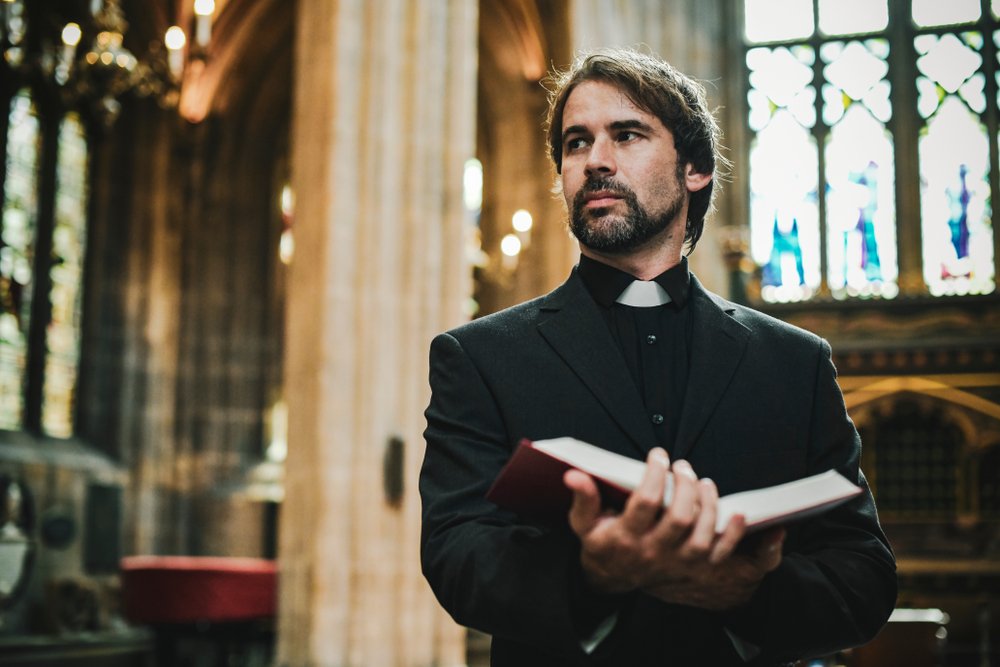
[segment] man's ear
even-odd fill
[[[696,192],[707,186],[711,181],[713,177],[711,173],[705,174],[698,172],[690,162],[685,167],[685,186],[689,192]]]

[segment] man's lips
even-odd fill
[[[588,208],[598,208],[611,206],[622,199],[623,197],[613,192],[607,191],[599,191],[586,194],[584,199]]]

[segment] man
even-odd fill
[[[718,130],[699,85],[656,58],[618,49],[590,54],[553,82],[547,138],[582,259],[566,283],[550,294],[440,335],[431,344],[431,401],[427,411],[427,447],[420,485],[423,502],[422,560],[424,572],[442,604],[458,622],[491,633],[493,665],[771,665],[861,644],[874,637],[894,606],[895,564],[858,463],[861,445],[835,381],[829,346],[823,339],[708,293],[688,271],[683,245],[693,248],[702,232],[719,158]],[[521,438],[537,440],[568,435],[647,462],[646,476],[621,513],[604,511],[593,479],[578,471],[565,474],[575,498],[564,525],[535,524],[487,502],[485,493]],[[788,481],[833,468],[864,488],[862,496],[817,518],[746,538],[743,517],[735,517],[719,536],[714,530],[717,499],[721,495]],[[659,505],[668,473],[674,477],[674,499],[664,512]]]

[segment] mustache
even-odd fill
[[[631,189],[609,177],[600,177],[588,176],[578,195],[586,193],[605,191],[625,196],[634,195]]]

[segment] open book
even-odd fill
[[[592,476],[598,484],[605,505],[614,509],[622,509],[630,493],[639,485],[646,466],[644,462],[614,453],[569,437],[533,442],[524,439],[486,494],[488,500],[524,516],[551,521],[565,520],[573,496],[562,480],[565,471],[576,468]],[[749,532],[820,513],[844,502],[861,493],[861,489],[833,470],[802,479],[765,488],[726,495],[719,500],[716,530],[721,533],[735,513],[744,515]],[[669,477],[664,499],[664,506],[669,505],[672,488]]]

